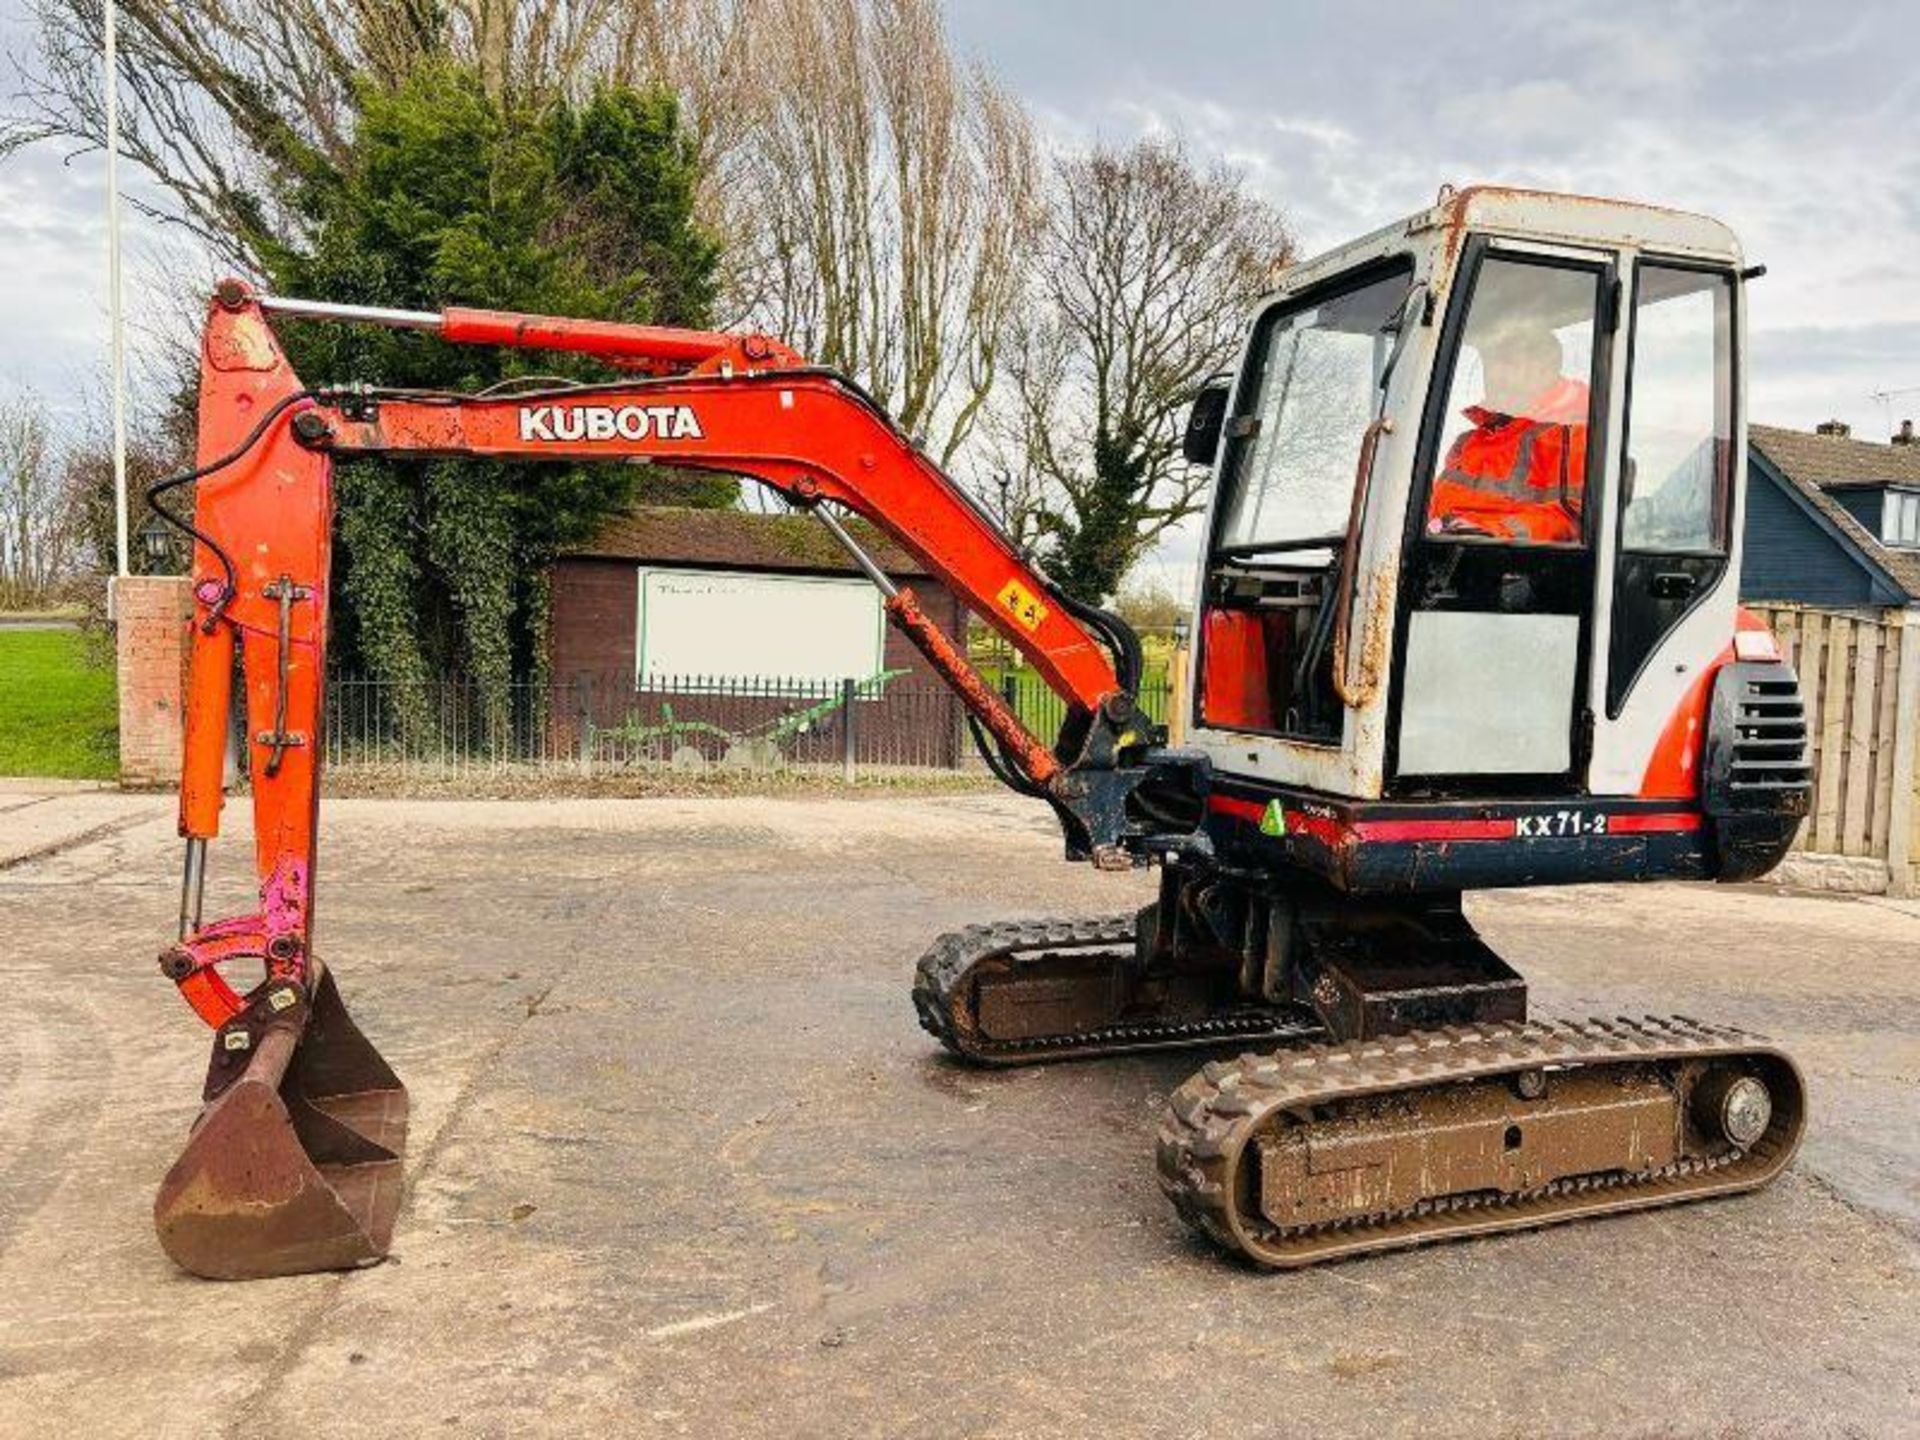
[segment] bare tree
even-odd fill
[[[730,91],[744,82],[740,35],[745,8],[683,0],[119,0],[123,152],[168,191],[175,205],[155,217],[187,226],[219,259],[251,269],[263,236],[296,237],[298,224],[282,192],[343,162],[351,140],[358,86],[396,87],[424,62],[450,59],[473,67],[489,93],[533,108],[557,93],[577,95],[601,80],[659,79],[691,102],[704,160],[735,144],[748,122]],[[47,138],[92,149],[105,143],[99,64],[103,35],[102,0],[32,0],[38,32],[36,64],[17,63],[13,116],[0,123],[0,153]]]
[[[77,527],[62,476],[52,430],[43,401],[29,391],[0,401],[0,604],[9,608],[39,603],[58,582],[68,577],[76,561]]]
[[[1197,166],[1178,143],[1152,139],[1063,158],[1054,167],[1047,222],[1017,337],[1006,358],[1011,397],[1000,409],[995,431],[1027,534],[1047,549],[1055,577],[1071,591],[1093,601],[1112,595],[1133,563],[1165,530],[1201,507],[1207,473],[1182,461],[1178,447],[1185,410],[1202,380],[1231,363],[1243,338],[1249,305],[1293,256],[1293,237],[1280,213],[1246,192],[1232,168]]]
[[[122,0],[119,51],[123,106],[121,140],[124,154],[163,184],[177,205],[157,217],[183,224],[223,260],[247,265],[261,230],[286,219],[276,202],[276,172],[308,172],[345,154],[355,76],[408,67],[405,20],[429,24],[425,6],[337,3],[333,0],[206,0]],[[103,28],[101,0],[35,0],[39,37],[38,67],[20,70],[15,116],[0,132],[0,144],[9,149],[47,138],[92,148],[104,144],[105,121],[99,75]]]
[[[678,96],[701,166],[700,218],[728,241],[723,318],[782,332],[815,357],[855,373],[913,430],[935,435],[935,452],[948,461],[973,429],[996,370],[1033,214],[1038,172],[1028,118],[982,71],[961,65],[949,47],[936,0],[378,0],[121,0],[122,148],[172,196],[161,218],[183,224],[223,263],[256,270],[263,243],[301,238],[290,189],[343,163],[351,139],[358,85],[397,86],[421,63],[442,58],[473,66],[490,92],[529,106],[606,81],[663,83]],[[0,152],[45,138],[96,148],[105,138],[98,73],[103,0],[33,0],[39,33],[37,65],[19,69],[13,120],[0,122]]]
[[[50,458],[50,482],[57,494],[47,502],[60,514],[64,530],[63,576],[102,578],[114,572],[117,558],[117,500],[109,403],[104,385],[88,386],[71,397],[72,408],[62,416]],[[163,404],[133,407],[126,442],[126,461],[130,570],[136,574],[183,574],[190,556],[190,546],[178,532],[169,530],[167,554],[150,554],[142,534],[153,523],[154,511],[145,494],[148,485],[193,463],[195,409],[190,392],[175,389]],[[175,515],[191,515],[195,488],[190,483],[168,495],[163,504]]]
[[[683,128],[693,147],[699,174],[696,216],[709,233],[726,238],[722,256],[718,324],[734,326],[759,309],[763,298],[753,249],[739,238],[758,230],[746,180],[750,168],[749,143],[756,131],[764,78],[754,72],[749,41],[758,7],[717,0],[626,0],[612,7],[608,22],[591,49],[583,70],[628,85],[658,84],[677,96]]]
[[[982,72],[953,57],[936,0],[766,0],[749,39],[754,71],[767,85],[747,147],[744,187],[753,224],[733,232],[749,251],[759,320],[813,357],[858,376],[910,431],[929,436],[931,453],[948,464],[973,431],[998,371],[1034,223],[1039,164],[1027,115]]]

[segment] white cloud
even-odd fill
[[[1357,138],[1351,131],[1326,119],[1306,116],[1271,115],[1267,117],[1266,124],[1276,134],[1292,137],[1296,136],[1331,149],[1343,149],[1354,144]]]
[[[1592,130],[1595,108],[1591,98],[1565,79],[1535,78],[1493,87],[1461,91],[1445,96],[1436,107],[1435,118],[1444,130],[1482,138],[1482,143],[1509,149],[1516,146],[1559,146],[1578,142]]]

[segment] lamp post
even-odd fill
[[[152,514],[140,528],[139,535],[150,573],[171,574],[178,557],[177,539],[173,531],[157,514]]]
[[[109,341],[113,468],[116,523],[116,577],[129,575],[129,517],[127,491],[124,368],[122,259],[118,173],[119,127],[117,71],[117,8],[115,0],[104,0],[104,90],[105,108],[109,311]]]

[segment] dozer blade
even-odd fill
[[[386,1257],[401,1192],[408,1109],[407,1092],[383,1058],[350,1020],[332,977],[315,961],[310,1008],[292,984],[271,981],[252,994],[247,1009],[217,1032],[204,1107],[184,1152],[169,1171],[155,1200],[155,1225],[166,1253],[184,1270],[210,1279],[249,1279],[364,1266]]]
[[[1219,1244],[1265,1267],[1282,1268],[1454,1238],[1528,1228],[1757,1189],[1779,1175],[1798,1146],[1807,1116],[1804,1081],[1788,1056],[1757,1036],[1679,1018],[1632,1020],[1479,1024],[1252,1056],[1208,1066],[1173,1094],[1157,1150],[1162,1186],[1183,1216]]]

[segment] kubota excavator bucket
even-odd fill
[[[203,1108],[184,1152],[165,1177],[155,1202],[155,1222],[163,1248],[181,1268],[209,1279],[247,1279],[362,1266],[380,1261],[388,1250],[400,1196],[408,1111],[407,1091],[378,1052],[350,1020],[331,975],[316,960],[311,966],[311,1005],[289,981],[270,981],[249,995],[247,1007],[217,1032]]]

